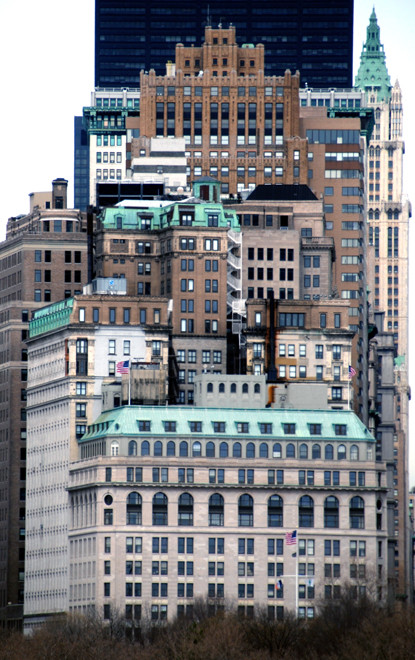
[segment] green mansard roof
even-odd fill
[[[204,438],[213,436],[217,438],[250,440],[254,438],[296,440],[328,440],[346,442],[375,442],[374,438],[357,416],[351,411],[324,410],[252,409],[203,408],[172,406],[168,407],[154,406],[123,406],[102,413],[93,424],[89,425],[86,433],[79,442],[86,442],[107,437],[133,436],[139,438],[165,437],[173,439],[185,436]],[[201,431],[191,431],[191,422],[201,422]],[[336,434],[335,430],[338,425],[343,426],[344,434]],[[215,430],[214,424],[219,422],[224,423],[221,431]],[[169,426],[176,431],[167,431],[166,422],[175,424]],[[321,425],[320,433],[316,433],[316,425]],[[248,427],[237,426],[248,423]],[[145,427],[142,422],[150,422]]]
[[[30,321],[29,328],[29,336],[32,338],[40,334],[63,327],[69,324],[71,314],[73,310],[74,300],[73,298],[68,298],[34,311],[32,320]]]
[[[236,212],[230,209],[225,210],[221,202],[202,202],[198,199],[190,198],[181,201],[168,204],[162,202],[146,204],[144,203],[142,208],[122,206],[105,208],[101,216],[102,225],[106,229],[135,230],[160,230],[173,226],[177,227],[182,225],[181,217],[184,212],[193,215],[191,226],[196,228],[209,226],[232,229],[239,232],[240,226]],[[216,216],[216,220],[212,220],[212,216]]]
[[[388,101],[390,97],[391,87],[391,83],[386,64],[386,57],[383,46],[380,42],[380,30],[377,21],[375,10],[373,9],[367,29],[367,37],[362,49],[360,66],[355,81],[355,88],[367,91],[374,91],[377,95],[377,101]]]

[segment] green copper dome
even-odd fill
[[[367,37],[362,49],[360,65],[355,81],[355,88],[368,92],[372,91],[376,92],[377,101],[386,101],[390,99],[391,84],[386,64],[386,58],[383,46],[380,42],[380,30],[377,21],[375,10],[373,9],[367,29]]]

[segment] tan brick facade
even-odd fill
[[[235,28],[223,29],[206,28],[205,42],[201,48],[187,48],[180,44],[176,45],[176,64],[168,67],[168,76],[156,76],[152,69],[148,74],[141,71],[140,134],[147,137],[184,137],[187,145],[191,180],[209,174],[222,182],[222,193],[234,195],[241,190],[265,183],[307,183],[307,168],[306,141],[299,137],[299,106],[298,101],[299,75],[287,71],[284,77],[264,77],[264,45],[238,47],[235,41]]]
[[[34,204],[29,215],[8,220],[7,237],[0,247],[0,447],[0,614],[8,619],[21,620],[24,582],[25,532],[26,440],[26,410],[27,350],[26,340],[31,312],[51,301],[57,301],[81,291],[87,279],[87,245],[86,222],[84,216],[77,211],[64,208],[42,208]],[[58,180],[59,185],[54,187],[55,197],[60,197],[65,207],[66,201],[66,190],[62,180]]]

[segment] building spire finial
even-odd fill
[[[391,84],[386,64],[386,58],[383,45],[380,40],[380,29],[378,25],[375,9],[373,8],[368,27],[366,39],[362,49],[360,65],[355,81],[355,87],[362,90],[375,93],[378,101],[388,100],[390,96]]]

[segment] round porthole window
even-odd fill
[[[104,503],[108,506],[110,506],[113,502],[113,497],[109,494],[104,497]]]

